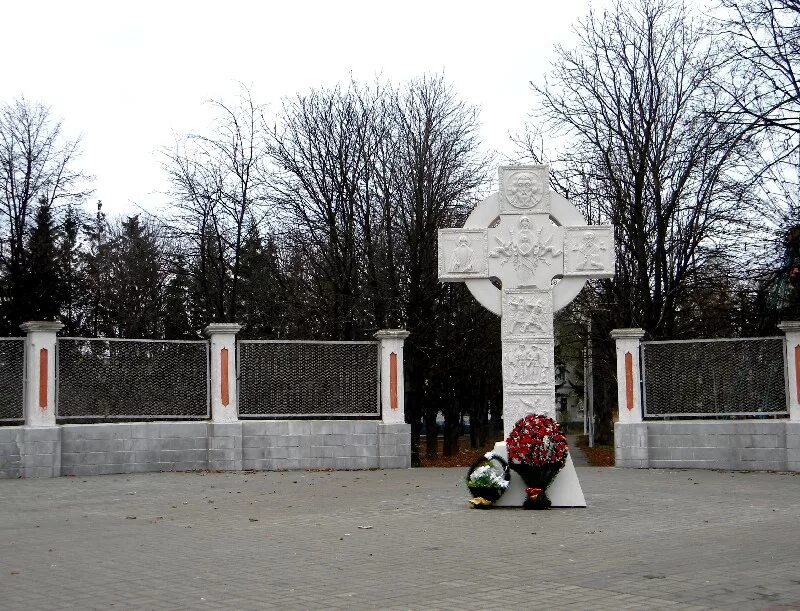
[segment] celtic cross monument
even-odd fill
[[[499,172],[500,190],[477,205],[462,228],[440,230],[438,237],[438,277],[443,282],[463,281],[482,305],[501,317],[504,438],[518,420],[528,414],[540,414],[555,418],[554,355],[553,314],[572,301],[590,278],[612,277],[614,272],[613,228],[609,226],[591,226],[568,200],[550,191],[547,165],[501,166]],[[585,501],[570,458],[547,492],[554,506],[585,506]],[[523,504],[524,484],[514,481],[498,504]],[[494,451],[505,452],[505,444],[498,444]],[[492,283],[491,278],[499,279],[501,290]]]

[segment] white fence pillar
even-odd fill
[[[777,326],[785,333],[785,354],[788,386],[787,390],[788,394],[788,399],[789,417],[790,421],[800,422],[800,321],[784,321]]]
[[[204,334],[210,339],[210,397],[212,422],[219,423],[238,422],[238,399],[236,369],[236,334],[242,327],[237,323],[211,323],[204,330]]]
[[[56,360],[57,332],[63,327],[62,323],[55,321],[28,321],[19,326],[27,335],[25,342],[24,418],[26,426],[37,427],[56,426]]]
[[[613,329],[610,334],[616,341],[618,400],[619,423],[626,424],[643,422],[643,411],[640,382],[641,378],[640,367],[640,341],[644,335],[643,330],[638,328],[630,328],[626,329]]]
[[[384,423],[405,423],[404,406],[404,382],[403,349],[405,339],[409,336],[409,332],[401,329],[388,329],[378,331],[374,336],[379,342],[379,353],[381,380],[381,395],[382,419]]]

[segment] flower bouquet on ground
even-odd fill
[[[556,422],[548,417],[540,415],[528,415],[516,423],[506,440],[510,468],[519,474],[527,486],[526,491],[528,498],[523,507],[533,509],[547,509],[551,504],[546,495],[546,489],[566,462],[568,451],[566,439]]]
[[[471,502],[476,507],[487,507],[499,499],[510,483],[509,465],[504,459],[495,455],[491,452],[488,452],[471,466],[466,477],[466,484],[474,498]],[[499,470],[494,464],[500,465]]]

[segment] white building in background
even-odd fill
[[[555,370],[555,392],[556,414],[558,422],[562,423],[571,422],[584,422],[584,388],[581,363],[565,363],[557,359]]]

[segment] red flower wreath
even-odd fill
[[[549,417],[538,415],[528,415],[516,423],[506,441],[509,461],[539,467],[547,465],[564,465],[568,454],[567,442],[557,423]]]

